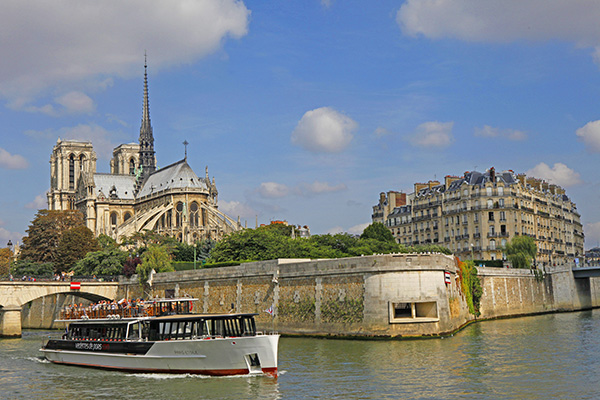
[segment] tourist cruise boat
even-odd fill
[[[201,374],[222,376],[226,375],[263,374],[276,376],[279,335],[256,332],[254,313],[204,314],[190,314],[194,299],[180,299],[157,299],[137,305],[134,309],[102,305],[94,309],[74,308],[62,311],[60,321],[68,322],[68,327],[62,338],[49,339],[41,349],[47,359],[54,363],[136,372]]]

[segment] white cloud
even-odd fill
[[[335,185],[330,184],[325,182],[316,181],[310,184],[304,182],[298,186],[298,190],[300,194],[307,195],[319,194],[335,192],[342,191],[347,189],[346,185],[342,183]]]
[[[78,0],[57,0],[50,2],[39,0],[26,1],[3,1],[0,16],[0,52],[11,57],[4,57],[0,67],[0,95],[9,99],[13,107],[23,108],[42,92],[59,85],[74,90],[75,85],[89,85],[92,80],[96,89],[106,87],[108,75],[127,76],[140,75],[143,51],[148,51],[151,68],[155,71],[164,66],[177,65],[190,62],[217,50],[227,37],[239,38],[247,34],[250,12],[241,0],[157,0],[149,3],[145,0],[82,2]]]
[[[321,0],[321,4],[326,8],[332,7],[330,6],[332,5],[334,0]]]
[[[584,225],[585,241],[589,244],[589,248],[598,246],[600,242],[600,222],[595,222],[593,223],[588,223]]]
[[[360,224],[353,226],[348,229],[348,233],[354,234],[358,234],[359,235],[363,233],[364,229],[370,225],[372,223],[367,222],[367,223]]]
[[[326,233],[334,235],[334,234],[346,232],[343,230],[345,229],[340,226],[336,226],[327,230]]]
[[[378,138],[380,138],[391,134],[391,132],[385,128],[381,127],[377,127],[374,132],[373,135]]]
[[[231,201],[229,202],[221,200],[219,202],[219,209],[226,214],[235,219],[238,215],[240,218],[253,219],[259,214],[250,206],[244,203],[237,201]]]
[[[507,42],[519,40],[565,40],[573,42],[580,46],[600,46],[600,26],[597,22],[600,17],[600,2],[585,0],[553,1],[541,0],[485,0],[406,0],[397,13],[396,20],[404,33],[415,36],[420,35],[435,39],[447,37],[476,42]]]
[[[66,113],[89,113],[95,110],[95,106],[93,100],[88,96],[86,94],[79,91],[72,91],[55,99],[56,103],[57,103],[64,107]]]
[[[358,124],[346,115],[340,113],[329,107],[323,107],[306,112],[298,123],[291,136],[292,143],[314,152],[338,153],[347,148],[353,138],[353,132],[358,128]]]
[[[284,197],[288,195],[290,191],[286,185],[274,182],[263,182],[258,189],[258,192],[262,198],[279,198]]]
[[[454,122],[448,122],[444,123],[435,121],[424,123],[418,126],[414,134],[408,137],[409,142],[415,146],[429,148],[435,147],[436,148],[448,147],[454,140],[452,133],[452,130]]]
[[[585,144],[589,151],[596,153],[600,152],[600,120],[588,122],[585,126],[576,130],[576,134]]]
[[[546,164],[542,162],[526,172],[527,176],[532,176],[537,178],[541,178],[563,187],[570,187],[582,183],[580,174],[565,165],[561,163],[555,163],[553,167],[551,168]]]
[[[11,169],[24,169],[28,167],[28,163],[26,159],[22,156],[17,154],[11,154],[3,148],[0,148],[0,168]]]
[[[25,208],[37,210],[42,209],[46,209],[48,205],[47,203],[47,199],[45,195],[37,195],[33,201],[29,203],[25,204]]]
[[[475,128],[475,136],[485,137],[492,138],[496,137],[505,138],[509,140],[516,141],[520,141],[524,140],[528,137],[525,132],[511,129],[502,129],[493,127],[486,125],[482,128]]]

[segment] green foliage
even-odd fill
[[[208,240],[197,241],[195,245],[191,245],[184,243],[177,243],[173,250],[173,261],[181,261],[194,262],[194,250],[196,253],[196,261],[200,262],[207,259],[209,256],[210,252],[215,245],[216,241],[208,239]]]
[[[163,245],[150,244],[142,256],[142,263],[137,266],[136,271],[141,286],[143,286],[148,280],[153,269],[156,273],[165,272],[170,272],[175,271],[171,265],[171,260],[168,249]]]
[[[99,249],[98,243],[92,231],[85,226],[76,226],[64,232],[60,239],[57,250],[57,258],[54,264],[57,272],[70,271],[74,266],[76,262],[84,258],[87,253],[90,252],[98,251]]]
[[[23,276],[52,276],[54,273],[54,268],[52,263],[41,263],[33,262],[29,260],[18,260],[12,265],[11,272],[16,280]]]
[[[528,236],[514,236],[506,246],[506,251],[508,259],[511,261],[513,268],[530,268],[532,265],[532,261],[535,257],[537,252],[537,247],[533,238]]]
[[[100,234],[97,239],[97,242],[100,250],[101,249],[114,248],[118,247],[117,243],[114,239],[109,236],[105,234]]]
[[[480,316],[480,300],[483,293],[480,280],[477,274],[477,270],[472,260],[469,260],[464,262],[458,261],[460,271],[461,287],[465,297],[470,313],[476,316]]]
[[[351,323],[362,322],[364,309],[363,298],[357,299],[346,299],[342,301],[336,299],[324,302],[321,306],[321,319],[325,322],[334,322]]]
[[[108,248],[106,249],[88,253],[85,257],[76,264],[74,270],[75,275],[94,275],[98,276],[103,275],[117,275],[121,274],[125,262],[128,256],[127,252],[123,251],[118,248]]]
[[[9,274],[9,271],[11,266],[11,262],[13,257],[13,253],[11,249],[7,247],[5,248],[0,248],[0,276],[7,275]]]
[[[396,242],[394,237],[390,230],[383,224],[379,222],[374,222],[366,228],[364,230],[360,237],[362,239],[374,239],[378,241],[387,242]]]
[[[23,239],[23,243],[21,247],[20,259],[34,262],[45,263],[50,262],[55,264],[58,259],[58,246],[63,233],[72,228],[78,226],[84,226],[83,216],[80,211],[74,210],[59,211],[55,210],[39,210],[27,230],[27,235]]]
[[[249,229],[233,233],[217,243],[210,253],[210,257],[207,261],[212,264],[223,262],[247,260],[255,261],[282,258],[339,258],[366,255],[406,252],[438,252],[446,254],[451,254],[448,249],[437,245],[420,246],[415,248],[405,248],[392,240],[377,240],[368,233],[363,237],[359,237],[346,233],[318,235],[314,235],[308,239],[300,238],[293,239],[280,231],[269,226],[256,229]]]

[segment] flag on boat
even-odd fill
[[[265,310],[265,312],[271,315],[273,315],[274,311],[272,306],[269,307],[269,308]]]

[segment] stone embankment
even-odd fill
[[[249,263],[238,266],[158,274],[153,275],[145,294],[135,278],[121,280],[115,297],[186,296],[197,298],[194,312],[211,313],[256,312],[259,329],[276,330],[284,334],[374,337],[405,337],[445,335],[455,331],[476,318],[469,313],[460,282],[459,270],[454,257],[438,254],[393,254],[328,260],[283,259]],[[580,310],[600,306],[600,278],[575,279],[569,266],[552,267],[543,277],[537,277],[527,270],[495,268],[477,268],[483,290],[479,318],[495,318],[551,312]],[[28,311],[23,313],[23,327],[46,327],[49,315],[53,315],[56,311],[32,312],[42,307],[39,302],[44,302],[46,308],[59,303],[48,299],[38,299],[28,305]]]

